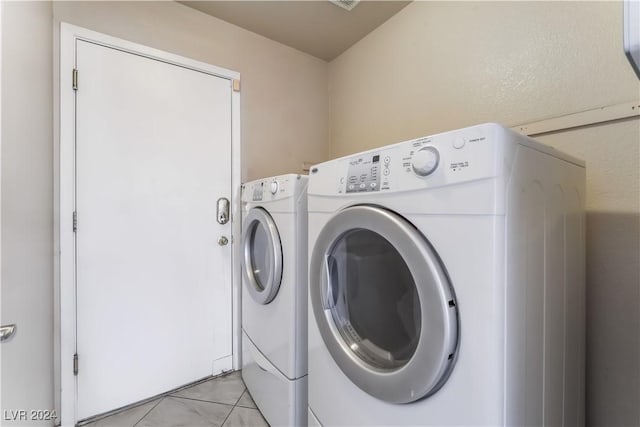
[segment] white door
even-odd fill
[[[227,79],[96,44],[78,40],[76,46],[76,67],[78,71],[78,89],[76,95],[76,263],[78,390],[78,420],[126,405],[230,368],[232,348],[231,245],[219,245],[219,236],[231,237],[231,222],[221,226],[217,221],[216,202],[219,197],[231,198],[231,83]]]

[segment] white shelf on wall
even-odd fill
[[[567,130],[580,127],[598,124],[640,116],[640,100],[630,102],[611,105],[557,117],[542,120],[521,125],[511,126],[511,129],[527,136],[533,136],[547,133]]]

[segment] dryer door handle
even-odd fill
[[[333,288],[334,284],[332,280],[332,274],[335,270],[335,266],[336,262],[334,257],[330,255],[325,255],[324,266],[322,270],[322,275],[320,283],[321,288],[322,300],[323,307],[325,310],[334,308],[336,303]]]

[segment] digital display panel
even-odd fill
[[[346,193],[367,192],[372,192],[379,191],[380,180],[379,169],[380,154],[375,154],[370,157],[355,157],[349,160],[349,164],[348,173],[346,181]]]

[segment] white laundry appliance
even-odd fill
[[[245,183],[242,188],[242,206],[243,222],[241,251],[243,284],[242,289],[242,377],[256,404],[270,425],[302,426],[307,424],[307,255],[307,176],[289,174]]]
[[[308,190],[309,237],[309,425],[384,425],[465,426],[584,425],[585,315],[585,163],[496,124],[486,124],[399,143],[319,164],[311,169]]]

